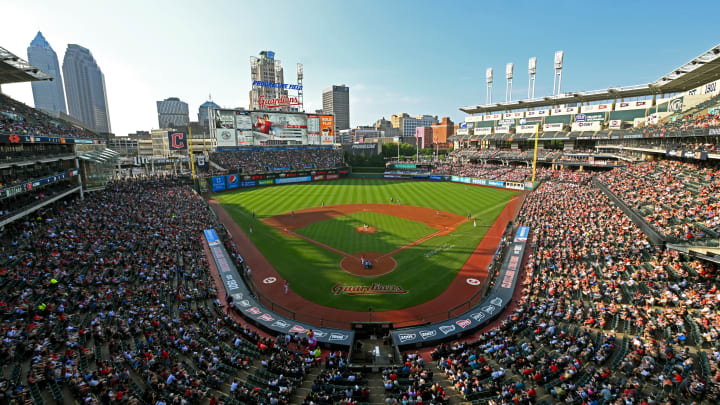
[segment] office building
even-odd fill
[[[435,123],[438,123],[438,117],[429,115],[420,115],[412,117],[405,113],[395,114],[391,116],[391,122],[392,126],[400,131],[400,135],[404,138],[415,137],[415,128],[430,126]]]
[[[188,104],[175,97],[171,97],[164,100],[156,102],[158,116],[159,128],[177,128],[181,126],[187,126],[189,122],[189,113]]]
[[[210,100],[209,100],[202,104],[201,104],[198,110],[198,124],[208,126],[209,115],[211,110],[220,108],[220,106]]]
[[[67,113],[62,77],[57,56],[55,52],[43,36],[39,31],[27,49],[29,63],[33,65],[54,78],[52,81],[34,81],[31,83],[35,108],[56,112]]]
[[[99,133],[111,133],[111,128],[104,76],[90,51],[84,47],[74,44],[69,44],[65,53],[62,69],[69,113]]]
[[[378,130],[383,132],[385,137],[396,138],[400,137],[400,132],[399,128],[392,127],[392,121],[386,120],[384,117],[378,120],[377,120],[373,127]]]
[[[334,115],[334,120],[336,131],[342,130],[350,128],[349,101],[349,88],[343,84],[339,85],[334,85],[325,89],[322,94],[323,110],[323,114],[328,115]]]
[[[272,51],[261,51],[259,57],[251,57],[251,83],[259,82],[284,84],[284,74],[281,61],[275,59],[275,53]],[[254,85],[249,93],[250,99],[249,106],[251,110],[256,109],[267,109],[263,100],[280,99],[288,96],[288,90],[278,87]],[[290,107],[278,107],[272,109],[278,111],[288,111]]]
[[[448,138],[452,136],[455,132],[455,126],[452,120],[448,117],[444,117],[440,123],[435,123],[431,125],[432,129],[432,143],[439,143],[443,144],[447,142]]]

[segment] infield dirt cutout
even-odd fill
[[[392,272],[398,264],[392,256],[401,251],[435,237],[453,232],[457,226],[466,221],[465,217],[459,215],[427,208],[397,204],[347,204],[343,205],[310,208],[268,218],[263,221],[267,224],[276,228],[282,232],[305,240],[344,256],[339,265],[345,272],[361,277],[375,277]],[[357,212],[373,212],[423,223],[437,231],[387,253],[369,252],[350,254],[297,233],[293,231],[302,228],[317,222],[352,214]],[[378,232],[377,228],[360,226],[354,230],[359,233],[373,233]],[[363,258],[372,264],[372,268],[367,268],[361,263]]]

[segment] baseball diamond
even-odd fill
[[[498,245],[500,236],[517,203],[516,192],[484,187],[466,187],[458,184],[365,179],[346,179],[337,181],[245,190],[216,195],[213,206],[238,242],[246,247],[245,259],[257,277],[275,276],[288,281],[291,292],[287,295],[275,286],[256,283],[261,292],[284,306],[332,318],[333,309],[346,316],[355,312],[364,317],[369,307],[379,317],[390,318],[392,312],[417,306],[448,294],[448,308],[469,299],[475,289],[464,281],[469,276],[483,280],[487,270],[476,264],[481,260],[488,263]],[[338,285],[373,293],[337,294]],[[372,289],[373,285],[392,286],[403,294],[382,293],[388,289]],[[373,227],[377,232],[363,233],[356,230]],[[248,251],[257,249],[257,260]],[[318,312],[306,310],[315,304]],[[467,219],[469,214],[480,226]],[[463,279],[455,280],[462,270]],[[508,201],[514,202],[507,210]]]

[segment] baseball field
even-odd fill
[[[411,307],[430,300],[445,291],[476,249],[490,227],[514,195],[515,191],[443,182],[424,182],[363,179],[342,180],[239,190],[218,194],[214,197],[222,206],[273,268],[277,277],[254,278],[258,285],[282,298],[286,280],[291,293],[322,306],[354,311],[390,311]]]

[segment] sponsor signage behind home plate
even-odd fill
[[[466,312],[458,316],[439,323],[417,327],[398,329],[391,332],[394,342],[400,346],[428,343],[435,344],[441,340],[454,338],[461,334],[468,334],[489,323],[497,317],[510,303],[516,286],[529,233],[529,228],[521,227],[516,234],[508,255],[505,260],[498,276],[499,281],[488,295],[477,305]]]
[[[234,264],[234,260],[230,257],[220,241],[216,231],[212,229],[204,230],[204,235],[209,245],[211,252],[227,294],[234,298],[235,306],[239,313],[246,319],[258,326],[280,333],[296,333],[303,334],[312,329],[318,342],[348,346],[352,344],[355,332],[346,330],[325,328],[318,330],[313,325],[286,318],[269,310],[251,296],[248,289]]]

